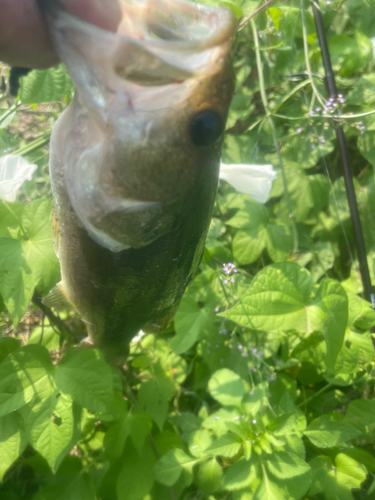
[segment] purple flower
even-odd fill
[[[300,127],[299,128],[298,127],[296,131],[299,135],[301,133],[303,129]]]

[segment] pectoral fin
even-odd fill
[[[72,304],[69,300],[64,289],[63,283],[61,280],[55,287],[51,289],[47,296],[42,299],[42,303],[48,307],[53,308],[67,310],[73,310],[74,308]]]

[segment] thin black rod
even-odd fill
[[[343,170],[348,201],[355,237],[355,241],[360,271],[363,287],[363,297],[370,302],[374,310],[375,308],[375,295],[373,290],[369,271],[365,246],[358,208],[352,176],[347,151],[345,136],[342,126],[336,127],[336,134],[343,166]],[[325,32],[321,12],[319,6],[319,0],[316,0],[312,2],[315,21],[318,37],[321,49],[322,57],[326,78],[325,78],[327,90],[330,97],[337,98],[337,88],[333,71]]]

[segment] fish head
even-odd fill
[[[173,228],[182,211],[189,209],[211,211],[218,181],[222,139],[234,85],[234,78],[230,58],[230,44],[237,24],[230,10],[204,6],[180,0],[112,0],[116,5],[112,31],[104,30],[60,9],[51,9],[48,19],[56,48],[76,86],[76,96],[67,117],[65,131],[60,139],[68,145],[64,161],[65,181],[71,202],[80,221],[97,242],[113,251],[143,247]]]

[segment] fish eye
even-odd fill
[[[210,110],[205,110],[194,116],[190,124],[189,133],[191,139],[194,144],[199,147],[203,147],[211,145],[219,138],[223,131],[224,125],[222,118],[217,112]]]

